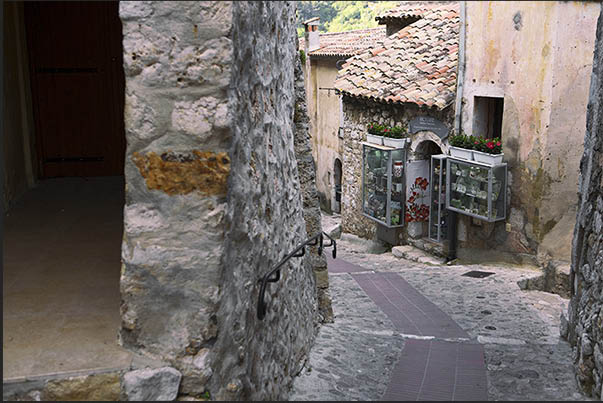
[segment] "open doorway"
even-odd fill
[[[414,149],[411,159],[408,164],[407,175],[407,209],[406,220],[408,224],[408,234],[410,238],[429,240],[429,219],[432,207],[431,203],[432,193],[431,173],[433,169],[431,165],[433,155],[437,155],[442,154],[442,149],[438,144],[431,140],[422,140]]]
[[[334,191],[334,195],[333,212],[337,213],[341,213],[341,203],[342,169],[342,164],[340,159],[336,158],[334,164],[334,180],[335,184]]]
[[[5,92],[5,103],[24,116],[30,111],[32,125],[13,125],[3,132],[16,144],[31,144],[31,148],[20,146],[24,157],[18,160],[1,156],[6,172],[19,172],[21,163],[30,167],[34,185],[10,202],[5,219],[4,245],[3,324],[3,381],[126,367],[131,355],[117,345],[117,333],[120,321],[119,275],[123,224],[124,182],[123,172],[125,145],[123,109],[125,84],[122,60],[122,33],[117,2],[40,2],[8,3],[4,2],[4,37],[16,51],[5,55],[5,64],[26,82],[16,103],[11,92]]]

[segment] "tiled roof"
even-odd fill
[[[423,14],[421,19],[407,26],[383,41],[381,46],[366,51],[347,60],[338,74],[334,86],[345,95],[365,98],[392,103],[414,103],[418,105],[443,109],[455,99],[456,76],[458,52],[459,10],[458,2],[439,3],[439,4]]]
[[[354,30],[342,32],[326,33],[320,33],[319,38],[320,47],[308,53],[309,55],[324,56],[345,56],[347,57],[355,55],[379,45],[379,42],[386,38],[386,27],[378,27],[376,28]],[[299,38],[299,48],[304,49],[305,38]]]
[[[433,9],[451,2],[441,1],[400,1],[399,5],[376,17],[375,19],[381,23],[389,19],[401,19],[415,17],[421,17]]]

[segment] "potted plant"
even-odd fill
[[[374,144],[383,145],[383,139],[382,134],[385,129],[385,127],[381,125],[373,123],[368,125],[367,130],[368,131],[367,136],[367,142],[373,143]]]
[[[480,138],[475,140],[474,149],[475,147],[474,156],[475,161],[485,163],[489,165],[493,165],[501,163],[504,155],[502,152],[502,144],[500,138],[488,139]]]
[[[472,150],[473,146],[472,141],[472,137],[467,136],[462,133],[461,134],[450,136],[449,140],[450,146],[450,155],[454,157],[471,161],[473,160],[473,152]]]
[[[406,129],[399,126],[394,126],[396,127],[386,129],[383,140],[384,145],[396,148],[404,148],[406,143],[408,139]]]

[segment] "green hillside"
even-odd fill
[[[377,27],[376,16],[396,6],[398,1],[298,1],[298,35],[303,37],[303,22],[314,17],[320,17],[320,23],[319,30],[322,32],[339,32],[357,29]]]

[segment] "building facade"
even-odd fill
[[[525,256],[527,261],[551,259],[569,261],[572,232],[576,215],[579,161],[582,150],[596,23],[601,4],[594,2],[466,2],[466,26],[464,72],[462,78],[461,126],[464,133],[488,137],[488,131],[500,130],[505,160],[508,164],[509,178],[507,220],[493,225],[479,225],[464,217],[459,220],[459,251],[465,258],[482,250],[501,252],[506,260],[518,261],[518,256]],[[495,112],[499,114],[498,128],[493,128]]]
[[[316,163],[317,173],[317,186],[322,209],[327,212],[339,213],[341,209],[341,200],[342,156],[340,152],[342,137],[343,107],[342,98],[336,91],[333,85],[339,70],[346,59],[372,47],[385,38],[385,28],[363,29],[337,33],[321,33],[317,30],[319,22],[317,18],[305,22],[305,37],[300,42],[300,49],[304,52],[306,60],[304,65],[306,88],[306,95],[308,102],[308,113],[311,119],[310,130],[313,156]]]
[[[500,137],[508,170],[504,220],[488,222],[457,213],[457,255],[467,261],[496,260],[539,265],[548,261],[569,261],[572,229],[575,223],[579,161],[581,149],[596,21],[601,5],[594,2],[462,2],[404,3],[380,18],[390,33],[382,48],[351,58],[338,75],[335,86],[344,96],[344,131],[353,128],[356,133],[343,140],[343,150],[365,139],[366,125],[372,122],[405,125],[414,117],[427,116],[437,119],[448,127],[449,134],[463,133],[484,138]],[[342,217],[343,229],[368,238],[375,234],[377,227],[362,215],[361,194],[360,149],[356,146],[354,164],[346,166],[345,151]],[[439,52],[448,42],[430,30],[449,26],[450,17],[462,20],[455,32],[454,46],[448,47],[456,59],[449,64]],[[403,229],[403,242],[426,235],[425,227],[421,233],[414,222]],[[435,51],[395,53],[414,41],[419,49],[427,42]],[[454,84],[445,89],[438,86],[447,68],[454,70]],[[432,132],[433,143],[439,147],[432,152],[447,153],[448,139],[441,140]],[[355,117],[354,109],[382,111],[362,119]],[[411,133],[410,162],[417,147],[416,133]],[[355,108],[350,105],[360,99],[370,103],[371,108]],[[434,10],[455,7],[454,15],[438,15]],[[392,119],[403,110],[408,116],[404,119]],[[434,102],[438,96],[447,101],[439,105]],[[416,83],[418,88],[405,87],[409,81]],[[415,76],[408,80],[411,70]],[[391,111],[398,105],[399,112]]]

